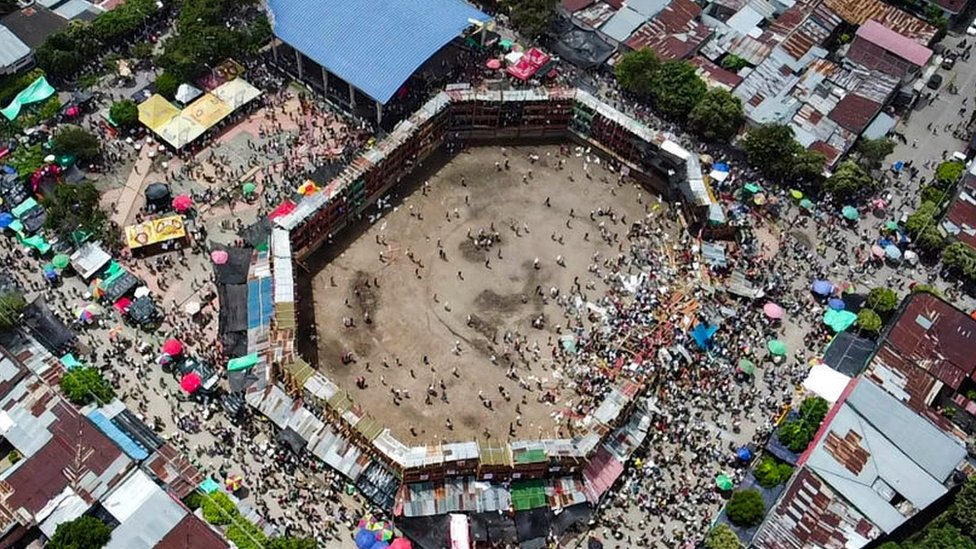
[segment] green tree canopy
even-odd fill
[[[970,476],[966,481],[949,510],[949,514],[955,524],[959,525],[964,531],[976,533],[976,476]]]
[[[881,137],[876,139],[871,139],[863,138],[859,140],[855,149],[859,157],[859,161],[866,169],[871,169],[881,165],[885,158],[889,155],[893,153],[895,145],[893,141],[885,137]]]
[[[98,157],[100,153],[100,141],[96,136],[78,126],[66,125],[61,127],[55,135],[53,141],[53,149],[56,154],[61,155],[72,155],[85,162],[90,161]]]
[[[80,406],[86,405],[96,400],[104,404],[110,402],[114,397],[114,391],[111,386],[96,369],[85,367],[77,367],[67,372],[60,380],[60,387],[69,401]]]
[[[265,546],[265,549],[317,549],[316,541],[312,538],[295,538],[286,536],[282,537],[271,538]]]
[[[650,90],[656,110],[662,115],[666,117],[679,120],[685,118],[702,99],[707,91],[707,87],[702,79],[697,75],[696,70],[690,63],[678,60],[664,62],[655,73]]]
[[[656,54],[647,47],[642,49],[626,53],[621,56],[614,69],[619,86],[628,91],[642,95],[649,95],[652,87],[656,72],[660,66],[660,62]]]
[[[108,234],[108,217],[100,205],[101,194],[92,183],[87,181],[79,184],[66,184],[56,186],[52,195],[48,196],[45,201],[45,205],[47,212],[46,228],[58,234],[63,238],[68,238],[73,231],[80,229],[91,234],[97,239],[104,239]]]
[[[936,169],[935,179],[941,188],[945,189],[957,182],[965,171],[965,166],[963,163],[953,160],[940,163]]]
[[[710,141],[728,141],[734,136],[742,125],[745,119],[741,100],[733,95],[727,90],[719,88],[713,88],[708,90],[690,112],[689,119],[692,128],[704,138]]]
[[[7,291],[0,294],[0,329],[7,329],[12,328],[20,324],[20,316],[26,306],[26,302],[24,296],[20,292],[14,291]]]
[[[733,530],[726,523],[718,523],[709,533],[705,543],[706,549],[741,549],[743,546],[740,540]]]
[[[897,293],[889,288],[879,287],[870,290],[866,300],[866,306],[880,313],[887,313],[894,310],[897,307],[899,299]]]
[[[797,151],[793,158],[791,175],[797,182],[814,183],[818,182],[823,178],[823,174],[826,161],[825,155],[818,151],[805,149],[796,142]]]
[[[19,176],[24,179],[28,178],[32,174],[44,165],[45,153],[39,144],[31,146],[22,146],[17,148],[6,161],[7,165],[16,170]]]
[[[918,236],[924,229],[935,224],[935,218],[938,213],[938,208],[936,204],[932,202],[923,202],[914,213],[907,218],[905,225],[906,230],[913,238]]]
[[[139,116],[137,104],[133,100],[126,99],[121,101],[116,102],[111,105],[109,114],[112,120],[121,127],[126,129],[134,127],[138,124]]]
[[[157,93],[171,100],[175,97],[181,81],[174,75],[168,72],[163,72],[155,79],[155,88]]]
[[[877,312],[869,308],[865,308],[858,312],[856,323],[859,329],[872,333],[879,333],[883,325],[882,321]]]
[[[787,178],[792,174],[794,158],[801,149],[800,145],[795,140],[793,131],[789,126],[778,124],[766,124],[749,130],[743,141],[743,146],[750,164],[758,169],[768,177],[780,180]]]
[[[976,252],[963,242],[954,242],[946,247],[943,251],[942,256],[942,261],[945,267],[952,269],[966,278],[972,280],[976,280]]]
[[[99,549],[107,544],[111,538],[112,531],[106,524],[94,517],[84,515],[76,519],[58,525],[54,535],[46,546],[49,549]]]
[[[747,60],[734,54],[728,54],[721,60],[721,67],[733,72],[737,72],[737,71],[750,65]]]
[[[927,284],[920,283],[916,283],[911,289],[911,294],[922,293],[927,293],[937,297],[943,297],[942,293],[939,289],[934,286]]]
[[[965,534],[958,528],[950,524],[944,524],[936,526],[931,526],[927,529],[923,538],[919,542],[911,544],[911,549],[976,549],[976,542]]]
[[[751,527],[757,525],[761,522],[765,512],[765,506],[761,495],[758,490],[754,489],[735,491],[726,507],[726,513],[730,521],[738,526],[747,527]]]
[[[760,485],[767,488],[771,488],[786,482],[792,474],[793,468],[788,464],[780,461],[769,455],[765,455],[762,459],[760,463],[754,468],[753,473]]]
[[[508,9],[513,24],[526,36],[533,39],[544,33],[548,28],[556,13],[557,0],[504,0],[504,4]]]
[[[782,443],[793,452],[800,453],[806,449],[816,433],[826,415],[829,405],[822,397],[811,397],[804,400],[800,405],[797,416],[784,422],[777,431],[777,436]]]
[[[824,189],[841,199],[849,199],[876,188],[876,182],[854,161],[849,160],[842,163],[824,183]]]

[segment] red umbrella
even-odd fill
[[[183,212],[190,209],[192,205],[192,201],[191,197],[185,194],[180,194],[173,199],[172,204],[173,208],[178,212]]]
[[[776,319],[782,319],[785,313],[781,306],[775,303],[771,302],[767,302],[763,308],[764,312],[769,318]]]
[[[400,537],[393,540],[388,549],[412,549],[411,543],[406,538]]]
[[[162,347],[162,351],[166,354],[172,356],[176,356],[181,354],[183,349],[182,344],[179,340],[174,339],[170,339],[165,341]]]
[[[66,110],[66,114],[70,117],[74,117],[78,115],[80,112],[79,108],[76,106],[71,106]]]
[[[227,252],[223,250],[216,250],[211,253],[211,258],[213,262],[218,265],[222,265],[227,263],[229,256]]]
[[[190,372],[182,377],[180,384],[181,389],[191,394],[198,390],[202,383],[200,376],[195,372]]]
[[[501,61],[495,58],[493,58],[488,60],[486,64],[487,68],[494,70],[500,69],[501,67]]]

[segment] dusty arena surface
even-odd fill
[[[312,280],[319,368],[353,395],[354,400],[408,444],[488,438],[507,440],[569,435],[564,428],[576,392],[552,365],[550,352],[566,329],[563,311],[553,297],[580,284],[589,301],[597,299],[607,288],[587,270],[597,252],[599,260],[617,255],[619,246],[600,237],[601,229],[625,242],[629,224],[657,206],[657,198],[575,147],[550,146],[503,148],[495,146],[469,149],[454,157],[426,181],[419,181],[402,201],[393,196],[380,215],[371,207],[372,223],[346,228],[343,241],[332,244],[316,262],[325,264]],[[341,360],[350,351],[353,362]]]

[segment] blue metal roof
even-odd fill
[[[469,19],[485,22],[490,17],[462,0],[352,0],[338,1],[306,0],[267,0],[271,22],[276,36],[375,100],[385,104],[422,64],[444,46],[470,26]]]
[[[119,447],[128,456],[134,460],[141,461],[147,458],[149,454],[143,446],[133,439],[120,429],[98,410],[94,410],[87,414],[92,423]]]

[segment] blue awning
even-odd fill
[[[366,0],[344,1],[302,0],[268,0],[268,6],[274,35],[378,102],[386,104],[414,72],[427,60],[471,25],[471,21],[487,22],[491,17],[461,0]]]

